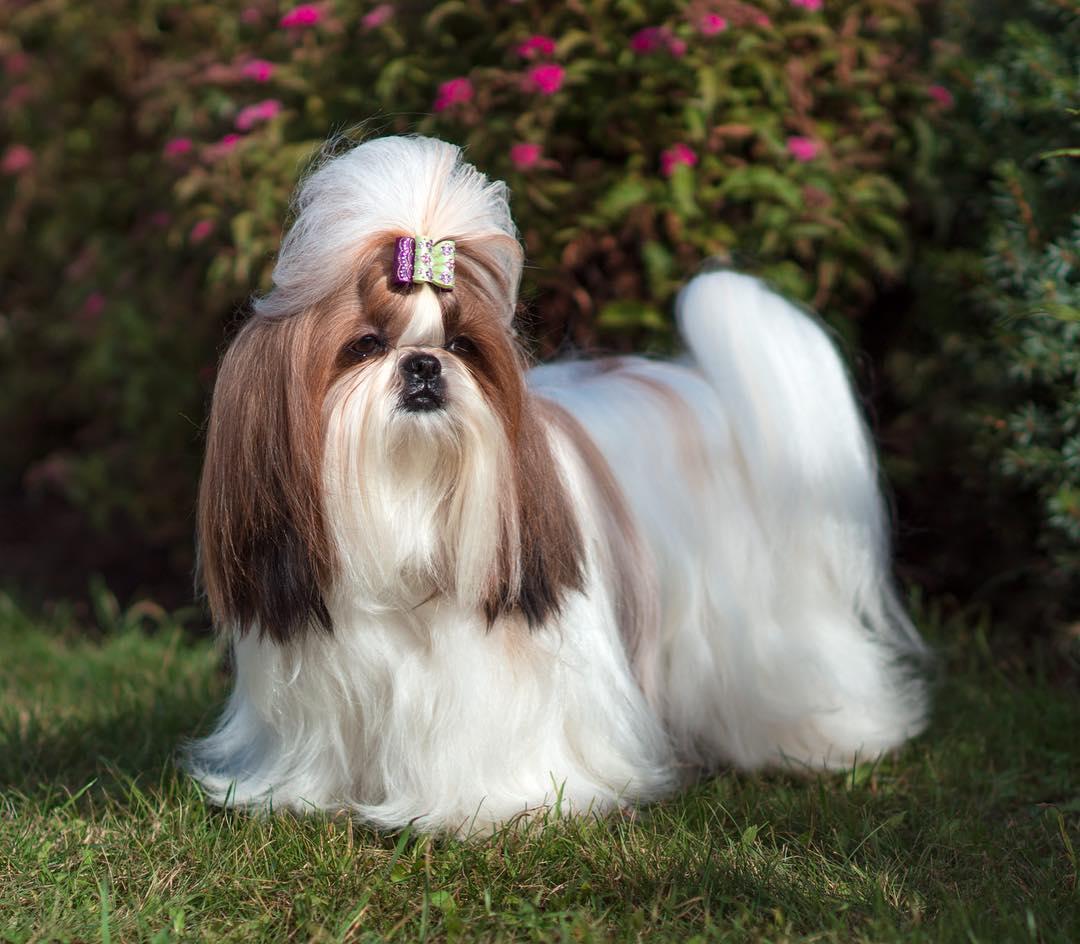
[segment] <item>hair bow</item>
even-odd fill
[[[398,284],[419,283],[428,282],[441,288],[449,289],[454,287],[455,251],[455,241],[445,240],[436,243],[431,237],[398,237],[396,244],[394,270],[394,281]]]

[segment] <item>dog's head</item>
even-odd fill
[[[532,625],[543,621],[581,581],[581,538],[538,411],[524,384],[523,360],[511,328],[523,256],[508,209],[506,188],[462,161],[458,148],[432,139],[395,137],[372,140],[324,162],[297,191],[296,218],[280,249],[272,291],[260,300],[224,357],[215,389],[199,503],[200,570],[218,625],[240,633],[254,629],[282,643],[313,626],[332,627],[332,613],[411,608],[433,597],[482,611],[489,621],[519,611]],[[419,235],[455,242],[453,289],[395,279],[398,240]]]

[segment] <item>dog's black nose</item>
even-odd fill
[[[438,358],[432,354],[422,353],[416,353],[404,358],[399,367],[408,382],[431,382],[441,375],[441,364]]]
[[[404,380],[400,404],[406,412],[428,412],[442,409],[445,403],[444,382],[438,357],[429,353],[413,353],[403,358],[398,366]]]

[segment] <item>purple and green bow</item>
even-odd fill
[[[394,280],[397,285],[428,282],[441,288],[450,289],[454,287],[455,253],[455,241],[445,240],[436,243],[431,237],[419,236],[417,237],[399,237],[396,242],[394,269]]]

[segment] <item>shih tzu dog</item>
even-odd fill
[[[677,300],[677,319],[688,356],[680,364],[627,357],[557,363],[527,370],[512,325],[523,258],[504,187],[463,161],[458,147],[418,136],[374,139],[323,162],[300,187],[272,284],[224,356],[213,401],[199,509],[201,573],[215,621],[234,651],[235,687],[216,730],[191,748],[188,765],[213,802],[251,808],[347,810],[378,827],[468,833],[556,803],[562,812],[600,811],[661,797],[697,770],[786,766],[812,770],[843,767],[895,747],[925,726],[927,691],[912,663],[923,647],[894,595],[875,457],[841,360],[818,324],[751,277],[720,271],[694,277]]]

